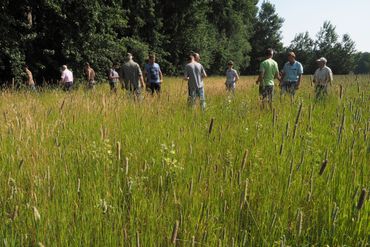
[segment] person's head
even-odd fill
[[[233,66],[234,65],[233,61],[230,60],[227,65],[228,65],[228,67],[230,70]]]
[[[272,58],[274,54],[274,52],[272,48],[269,48],[265,50],[265,54],[266,58]]]
[[[90,65],[87,61],[85,64],[85,68],[90,68]]]
[[[328,60],[324,57],[322,57],[316,60],[316,61],[319,67],[322,68],[326,65],[327,61]]]
[[[289,52],[288,55],[288,60],[290,63],[294,63],[296,58],[296,56],[294,52]]]
[[[63,65],[62,68],[63,71],[67,69],[68,69],[67,65]]]
[[[131,53],[127,53],[126,56],[126,60],[129,61],[133,59],[133,55]]]
[[[192,53],[188,55],[187,60],[189,63],[192,62],[196,61],[195,60],[194,54]]]
[[[193,56],[194,54],[194,59],[196,62],[200,62],[200,57],[199,53],[194,53]]]
[[[23,67],[23,69],[25,72],[28,68],[28,65],[25,64]]]
[[[149,63],[154,64],[155,62],[155,60],[156,58],[154,54],[150,54],[149,57],[149,61],[148,59]]]

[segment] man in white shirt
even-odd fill
[[[326,58],[322,57],[321,58],[317,60],[318,67],[319,67],[316,71],[313,77],[313,81],[315,85],[315,91],[316,97],[317,99],[322,97],[328,94],[327,90],[329,83],[331,86],[333,79],[333,75],[332,70],[328,67],[326,66],[327,60]]]
[[[61,82],[64,91],[70,91],[73,84],[73,72],[68,69],[67,65],[63,65],[62,68]]]

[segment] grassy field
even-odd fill
[[[166,78],[162,98],[148,96],[140,103],[136,103],[121,91],[116,95],[110,94],[107,84],[99,86],[94,92],[86,92],[82,89],[66,94],[58,90],[39,93],[15,92],[1,92],[0,99],[1,126],[0,131],[0,245],[9,246],[283,246],[370,246],[370,203],[368,194],[370,187],[370,77],[337,76],[327,99],[318,102],[314,100],[309,76],[304,78],[303,85],[293,102],[288,96],[281,100],[275,94],[273,110],[260,109],[254,77],[242,77],[235,96],[231,99],[225,92],[222,78],[206,79],[207,111],[202,113],[198,105],[196,109],[186,107],[186,84],[175,78]]]

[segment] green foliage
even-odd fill
[[[137,1],[105,0],[95,0],[89,1],[72,0],[66,1],[39,0],[35,1],[4,2],[1,7],[1,25],[0,30],[4,34],[0,39],[0,58],[1,62],[0,73],[3,80],[9,80],[13,77],[19,77],[21,67],[25,62],[29,65],[39,83],[46,79],[59,78],[61,64],[68,64],[77,77],[81,77],[83,63],[89,62],[96,71],[99,78],[105,77],[105,72],[112,61],[122,62],[125,52],[130,51],[139,63],[143,64],[149,52],[155,52],[164,72],[172,74],[182,73],[185,57],[189,52],[194,51],[201,53],[202,60],[209,73],[224,73],[226,61],[232,59],[241,68],[248,67],[250,46],[249,41],[251,34],[253,19],[257,10],[256,0],[230,1],[222,2],[203,0],[194,0],[185,2],[177,1],[141,0]]]
[[[369,74],[370,72],[370,53],[366,52],[362,53],[359,53],[357,56],[357,66],[355,70],[356,73],[359,74]]]
[[[281,33],[281,29],[284,22],[284,19],[280,17],[277,13],[274,5],[268,1],[264,1],[261,6],[256,19],[254,23],[254,34],[251,39],[251,43],[253,48],[251,53],[252,61],[249,71],[250,73],[254,74],[258,72],[259,64],[264,58],[264,51],[269,48],[271,48],[278,52],[282,52],[283,50],[282,38]]]

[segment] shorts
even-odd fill
[[[74,82],[65,82],[63,86],[63,90],[66,91],[70,91],[72,89],[73,83]]]
[[[267,86],[269,85],[265,86],[261,85],[259,87],[259,93],[263,100],[267,98],[271,103],[272,99],[274,90],[274,86]]]
[[[236,83],[234,82],[226,82],[226,87],[227,91],[229,91],[234,92],[236,87]]]
[[[94,80],[90,80],[89,82],[88,80],[88,88],[90,89],[94,88],[94,87],[96,83]]]
[[[125,82],[124,86],[125,86],[126,91],[129,92],[130,95],[134,95],[138,98],[141,99],[141,89],[138,85],[136,86],[132,84],[129,82]]]
[[[281,84],[281,94],[285,94],[287,92],[292,95],[295,95],[295,93],[298,87],[298,82],[296,81],[283,81]]]
[[[113,91],[117,90],[116,89],[116,83],[118,82],[111,80],[109,80],[110,89]]]
[[[322,98],[323,97],[327,95],[328,93],[328,89],[327,85],[316,85],[315,87],[315,91],[316,99]]]
[[[30,91],[36,91],[36,89],[35,84],[32,84],[28,86],[28,87]]]
[[[203,87],[201,88],[190,88],[189,86],[188,91],[188,104],[191,106],[193,106],[195,103],[197,97],[199,97],[202,110],[205,110],[206,106],[206,101],[204,89]]]
[[[156,93],[154,92],[160,93],[161,91],[161,84],[159,83],[151,83],[149,88],[150,88],[152,94]]]

